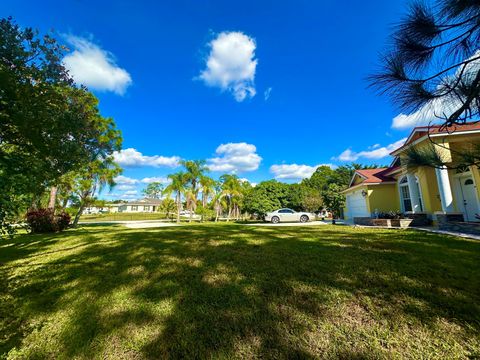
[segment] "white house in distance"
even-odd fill
[[[107,204],[103,207],[97,206],[86,207],[83,213],[89,215],[105,213],[117,213],[121,212],[125,213],[148,212],[156,212],[162,201],[161,199],[144,198],[144,199],[133,201],[126,203],[111,204]]]
[[[138,212],[156,212],[163,201],[160,199],[144,198],[144,199],[133,201],[123,204],[119,204],[118,211],[119,212],[133,213]]]

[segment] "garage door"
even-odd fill
[[[346,199],[349,219],[353,219],[355,217],[369,217],[370,215],[367,208],[366,198],[363,196],[361,191],[357,191],[347,195]]]

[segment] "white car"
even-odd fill
[[[316,215],[312,213],[304,212],[297,212],[291,209],[285,208],[271,212],[267,213],[264,220],[275,224],[281,222],[301,222],[303,223],[314,220],[316,219]]]

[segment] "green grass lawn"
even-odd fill
[[[420,232],[365,229],[338,226],[258,228],[233,224],[196,225],[182,227],[141,230],[126,229],[120,226],[90,226],[53,235],[21,235],[0,244],[0,358],[111,359],[216,358],[342,358],[346,359],[373,358],[447,359],[480,357],[480,242]]]

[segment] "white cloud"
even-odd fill
[[[134,200],[138,198],[138,191],[136,190],[127,190],[129,191],[119,192],[109,193],[105,194],[105,196],[113,199],[118,199],[127,201]]]
[[[114,180],[116,184],[121,185],[133,185],[138,183],[138,181],[139,180],[135,179],[121,175],[120,175],[116,177],[115,176]]]
[[[257,170],[262,159],[256,152],[256,148],[254,145],[243,142],[241,143],[233,143],[221,144],[216,150],[217,157],[208,159],[208,166],[211,171],[221,172],[238,173]]]
[[[381,159],[389,156],[391,152],[395,150],[404,144],[407,138],[404,138],[384,147],[375,146],[379,144],[377,144],[370,148],[371,150],[356,152],[352,151],[351,149],[347,149],[334,159],[335,160],[345,161],[345,162],[358,160],[360,158],[371,159]]]
[[[450,106],[444,106],[441,100],[435,99],[417,111],[413,113],[408,115],[404,114],[400,114],[394,118],[392,124],[392,128],[397,129],[407,129],[419,126],[429,125],[427,124],[439,122],[438,116],[448,116],[452,114],[455,109]]]
[[[257,61],[255,54],[256,44],[254,39],[241,32],[222,32],[214,39],[209,44],[210,52],[206,62],[206,68],[200,73],[199,77],[206,85],[219,88],[223,91],[228,91],[232,93],[237,102],[241,102],[247,98],[251,98],[255,96],[256,92],[254,83]]]
[[[99,46],[84,38],[71,35],[67,35],[66,39],[74,48],[73,52],[66,55],[63,60],[64,65],[69,71],[75,82],[82,84],[90,88],[102,91],[111,91],[120,95],[124,94],[127,88],[132,82],[131,76],[125,69],[121,68],[117,65],[113,54],[99,47]]]
[[[178,156],[167,157],[158,155],[150,156],[143,155],[142,153],[133,148],[122,149],[120,152],[114,152],[114,159],[119,165],[127,167],[135,167],[146,166],[159,167],[163,166],[168,167],[177,167],[180,160]]]
[[[148,184],[155,182],[158,182],[164,184],[169,183],[170,181],[168,178],[164,177],[146,177],[141,180],[140,179],[141,183]]]
[[[270,168],[270,172],[274,175],[275,179],[298,180],[311,177],[311,176],[319,166],[328,166],[334,168],[335,166],[331,164],[322,164],[314,166],[293,164],[282,164],[280,165],[272,165]]]
[[[410,114],[400,114],[393,119],[392,124],[392,128],[397,129],[405,129],[437,123],[445,121],[439,118],[449,117],[451,115],[462,106],[462,101],[456,97],[454,92],[449,98],[444,98],[446,97],[434,99],[417,111]],[[462,78],[472,81],[476,76],[480,68],[480,60],[476,60],[469,63],[463,70]],[[463,67],[459,67],[456,71],[456,76],[460,76]],[[473,55],[470,59],[475,58],[480,56],[480,50]],[[438,87],[444,86],[443,84]],[[452,75],[451,79],[454,79]]]
[[[254,187],[258,184],[254,182],[252,182],[246,178],[240,178],[239,181],[242,182],[247,182],[253,187]]]
[[[133,190],[135,189],[135,185],[128,185],[124,184],[126,185],[119,185],[115,186],[115,189],[118,190],[124,191],[129,190]]]
[[[267,101],[269,100],[267,99],[269,99],[271,95],[272,87],[270,87],[266,89],[264,93],[264,100]]]

